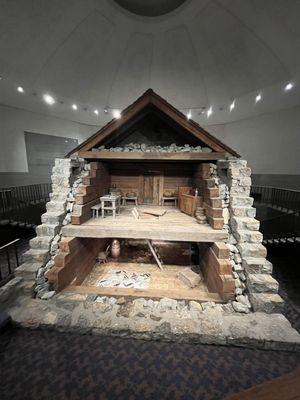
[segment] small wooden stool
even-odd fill
[[[99,211],[101,208],[101,204],[99,204],[101,203],[97,204],[91,207],[92,213],[92,217],[94,218],[98,218],[99,216]]]
[[[129,200],[134,201],[136,206],[138,206],[138,197],[136,196],[128,197],[130,196],[123,196],[122,199],[122,206],[126,206],[127,205],[127,201]]]
[[[162,206],[164,206],[165,201],[174,201],[174,206],[177,207],[177,204],[178,196],[162,196]]]

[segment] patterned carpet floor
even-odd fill
[[[151,342],[129,339],[95,336],[45,330],[32,330],[11,328],[0,334],[0,399],[29,400],[33,399],[44,400],[75,400],[80,399],[129,400],[171,400],[184,399],[219,400],[231,393],[235,393],[254,385],[292,371],[300,364],[300,355],[295,353],[279,352],[229,347],[158,342]]]

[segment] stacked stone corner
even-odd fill
[[[255,219],[256,212],[253,206],[253,198],[250,197],[251,183],[251,170],[247,165],[247,160],[235,159],[233,160],[222,160],[217,163],[218,171],[223,184],[227,185],[229,192],[229,202],[228,206],[229,216],[227,229],[229,234],[228,246],[231,253],[231,260],[234,276],[236,279],[236,299],[232,304],[234,309],[239,312],[249,312],[251,307],[254,311],[272,313],[280,311],[283,305],[283,301],[278,294],[278,283],[272,276],[272,264],[266,259],[267,253],[266,249],[262,244],[263,236],[259,229],[259,221]]]
[[[49,195],[50,200],[46,205],[46,211],[41,217],[41,224],[36,227],[36,237],[30,240],[30,249],[24,255],[24,263],[15,270],[15,275],[21,277],[26,281],[34,281],[33,290],[37,297],[44,299],[50,298],[56,293],[52,289],[47,277],[48,272],[54,265],[54,258],[58,251],[59,245],[61,238],[61,230],[62,226],[70,223],[74,200],[74,185],[83,179],[81,177],[86,175],[86,165],[84,160],[77,158],[72,159],[68,158],[62,159],[56,158],[52,171],[51,179],[52,185],[52,191]]]

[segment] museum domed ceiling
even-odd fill
[[[300,69],[300,2],[293,0],[255,0],[249,1],[231,0],[109,0],[16,0],[1,2],[0,31],[0,103],[32,111],[50,114],[66,119],[99,126],[111,119],[115,110],[121,110],[150,87],[182,111],[203,125],[223,123],[294,106],[300,102],[298,78]],[[51,105],[43,101],[51,98],[56,102]]]

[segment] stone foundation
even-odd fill
[[[258,312],[247,314],[234,313],[230,304],[222,305],[211,303],[200,304],[194,301],[187,302],[164,298],[159,301],[142,299],[133,300],[126,298],[99,297],[92,295],[84,295],[66,292],[54,296],[46,302],[39,299],[34,299],[23,295],[24,291],[19,283],[21,295],[10,304],[5,305],[5,309],[11,316],[15,324],[23,327],[38,328],[51,328],[68,331],[73,330],[77,332],[104,335],[110,335],[122,337],[129,337],[146,340],[160,340],[222,345],[233,345],[247,347],[256,347],[269,350],[300,351],[300,336],[283,315],[279,314],[270,315]]]

